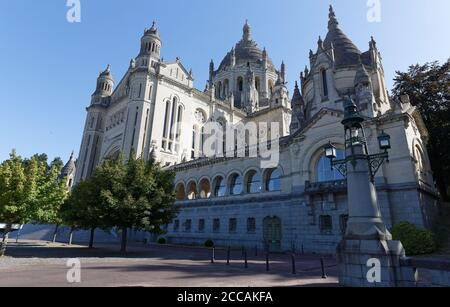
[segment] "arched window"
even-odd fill
[[[270,98],[273,94],[274,90],[274,84],[273,80],[269,80],[269,90]]]
[[[200,183],[200,198],[204,199],[206,198],[210,198],[211,194],[211,188],[209,180],[205,178],[206,179],[202,179]]]
[[[195,182],[193,181],[189,183],[188,188],[188,199],[191,200],[195,200],[197,197],[197,186]]]
[[[231,178],[230,179],[230,194],[233,195],[238,195],[242,194],[243,190],[242,181],[242,177],[238,174],[233,174]]]
[[[281,171],[277,168],[278,169],[273,169],[266,171],[266,177],[265,190],[269,192],[276,191],[280,191],[281,189]]]
[[[330,161],[325,155],[323,155],[318,162],[316,168],[316,181],[318,182],[335,181],[344,179],[344,177],[336,170],[331,168]],[[345,158],[345,154],[343,150],[336,150],[336,159],[340,160]]]
[[[176,199],[180,201],[183,200],[185,200],[186,196],[185,193],[185,189],[184,184],[181,183],[177,186],[176,191]]]
[[[328,96],[327,72],[325,69],[322,69],[321,71],[322,89],[323,90],[322,94],[324,98],[327,98]]]
[[[225,181],[223,177],[219,176],[214,180],[214,197],[222,197],[226,195],[226,185]]]
[[[256,77],[255,80],[255,87],[258,92],[260,89],[260,81],[259,77]]]
[[[216,98],[221,98],[222,90],[222,83],[220,82],[218,82],[216,89]]]
[[[225,79],[223,85],[223,92],[222,97],[226,98],[227,96],[228,98],[229,92],[229,80],[227,79]]]
[[[243,90],[243,79],[240,75],[237,80],[237,83],[238,91],[242,92]]]
[[[255,193],[260,193],[261,191],[261,176],[254,170],[250,170],[247,174],[245,184],[246,184],[246,188],[245,192],[248,193],[252,194]]]

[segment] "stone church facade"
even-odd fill
[[[421,227],[431,227],[436,208],[436,193],[426,149],[427,133],[420,115],[405,96],[399,101],[391,101],[385,84],[382,60],[375,40],[371,38],[367,51],[361,52],[342,31],[331,7],[326,39],[319,38],[316,50],[309,53],[310,64],[300,75],[300,84],[296,83],[291,97],[288,90],[284,62],[277,69],[265,49],[261,50],[252,39],[250,26],[246,21],[241,39],[226,55],[218,67],[211,61],[208,81],[204,92],[195,89],[193,72],[185,68],[179,59],[167,62],[161,58],[162,40],[155,24],[144,31],[138,56],[132,59],[126,73],[116,86],[109,66],[99,76],[87,115],[80,151],[76,164],[75,183],[87,178],[105,158],[134,154],[145,159],[155,157],[163,166],[176,171],[175,185],[179,214],[167,228],[166,237],[170,243],[202,244],[210,238],[217,245],[267,248],[276,251],[302,249],[307,252],[333,252],[345,231],[347,218],[346,181],[337,171],[333,171],[324,155],[323,147],[331,141],[338,149],[338,155],[343,155],[343,98],[351,96],[366,119],[365,127],[370,153],[379,152],[377,138],[383,131],[393,137],[389,163],[382,166],[375,179],[383,217],[389,228],[400,221],[410,221]],[[203,151],[204,127],[208,122],[217,122],[222,126],[253,123],[278,123],[279,133],[275,143],[279,146],[279,163],[271,168],[261,168],[261,157],[206,156]]]

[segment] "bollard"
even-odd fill
[[[295,258],[295,254],[293,254],[291,255],[292,263],[292,274],[296,274],[296,265]]]
[[[248,251],[244,250],[244,254],[245,266],[244,264],[245,268],[248,268],[248,263],[247,252]]]
[[[267,251],[266,256],[266,271],[269,271],[269,254]]]
[[[320,261],[321,261],[322,277],[324,279],[326,279],[327,278],[325,270],[324,262],[324,258],[321,258]]]
[[[228,247],[227,252],[227,265],[230,265],[230,259],[231,249],[232,248]]]
[[[211,263],[214,263],[215,257],[215,248],[213,246],[212,250],[211,261]]]

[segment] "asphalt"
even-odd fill
[[[89,249],[85,246],[77,245],[68,246],[64,244],[39,241],[19,241],[21,242],[8,244],[7,256],[0,259],[0,286],[5,287],[23,286],[28,287],[40,287],[44,286],[57,287],[151,287],[276,287],[282,286],[299,287],[338,287],[336,259],[329,257],[324,257],[325,269],[327,278],[322,278],[321,257],[317,255],[295,255],[295,263],[296,275],[292,271],[292,254],[269,254],[269,271],[266,270],[266,255],[259,250],[257,257],[254,250],[247,251],[248,264],[246,269],[242,250],[231,250],[230,265],[226,262],[227,251],[222,249],[215,250],[215,261],[211,263],[212,249],[161,245],[131,245],[126,254],[120,253],[118,245],[98,245],[93,249]],[[70,283],[66,275],[74,276],[67,263],[69,259],[78,259],[81,266],[80,272],[81,282]]]

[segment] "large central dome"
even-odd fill
[[[236,65],[246,64],[249,62],[258,62],[262,63],[264,58],[264,51],[259,48],[256,42],[251,39],[251,31],[250,27],[246,21],[243,30],[243,38],[235,45],[234,49],[227,53],[227,54],[222,61],[218,69],[220,71],[227,67],[231,65],[232,55],[234,52],[235,56]],[[270,69],[275,69],[272,60],[267,56],[267,63]]]

